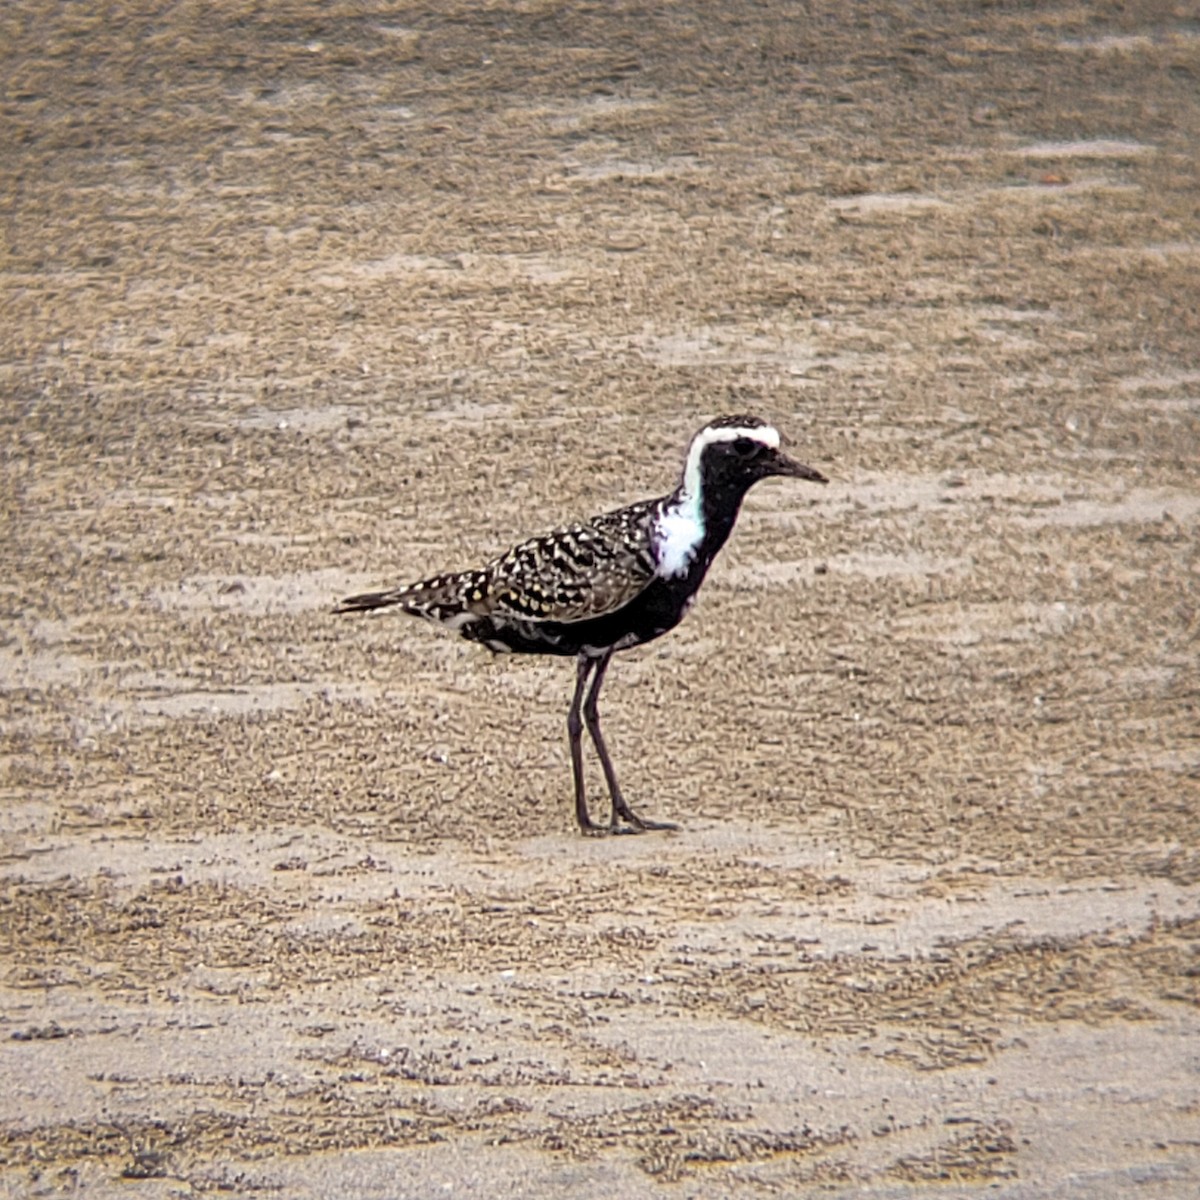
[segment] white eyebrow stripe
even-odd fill
[[[722,442],[729,442],[744,438],[757,441],[771,449],[780,449],[781,439],[778,430],[770,425],[747,427],[708,427],[696,435],[689,449],[684,472],[684,491],[689,497],[698,498],[701,490],[700,464],[704,451],[711,445]]]

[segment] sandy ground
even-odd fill
[[[4,75],[0,837],[0,1195],[573,1196],[1193,1197],[1200,1188],[1200,550],[1200,29],[1188,4],[620,3],[7,2],[0,17]],[[347,591],[478,563],[519,537],[672,487],[686,438],[715,412],[774,418],[832,485],[762,484],[687,623],[610,672],[605,725],[631,802],[682,831],[596,841],[574,835],[564,728],[571,664],[498,658],[406,619],[335,619],[328,606]]]

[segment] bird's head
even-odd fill
[[[782,439],[778,429],[759,418],[745,415],[729,415],[716,418],[697,433],[690,444],[685,464],[683,486],[687,494],[697,498],[704,492],[732,491],[740,495],[757,481],[772,476],[787,476],[819,483],[829,482],[825,476],[814,468],[795,460],[781,449]]]

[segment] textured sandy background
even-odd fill
[[[1188,4],[812,3],[41,3],[11,0],[3,7],[0,646],[0,1195],[611,1196],[1192,1197],[1200,1186],[1200,613],[1200,29]],[[497,658],[409,621],[331,618],[329,602],[348,591],[480,561],[522,535],[671,487],[687,437],[714,412],[760,411],[835,481],[824,490],[778,480],[757,488],[692,617],[669,638],[617,661],[606,688],[606,729],[631,802],[682,832],[597,842],[574,836],[564,729],[571,665]]]

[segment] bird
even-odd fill
[[[783,452],[779,429],[752,415],[723,415],[709,422],[691,438],[677,485],[666,495],[634,503],[521,542],[479,568],[440,575],[387,589],[345,597],[333,608],[337,614],[392,609],[431,621],[495,652],[573,657],[576,661],[575,687],[567,718],[576,821],[581,834],[592,836],[679,828],[637,815],[623,796],[600,726],[598,699],[613,655],[664,636],[686,616],[713,561],[733,530],[745,494],[760,480],[781,475],[824,485],[827,476]],[[594,822],[589,812],[584,780],[582,732],[587,728],[609,791],[610,813],[607,824]]]

